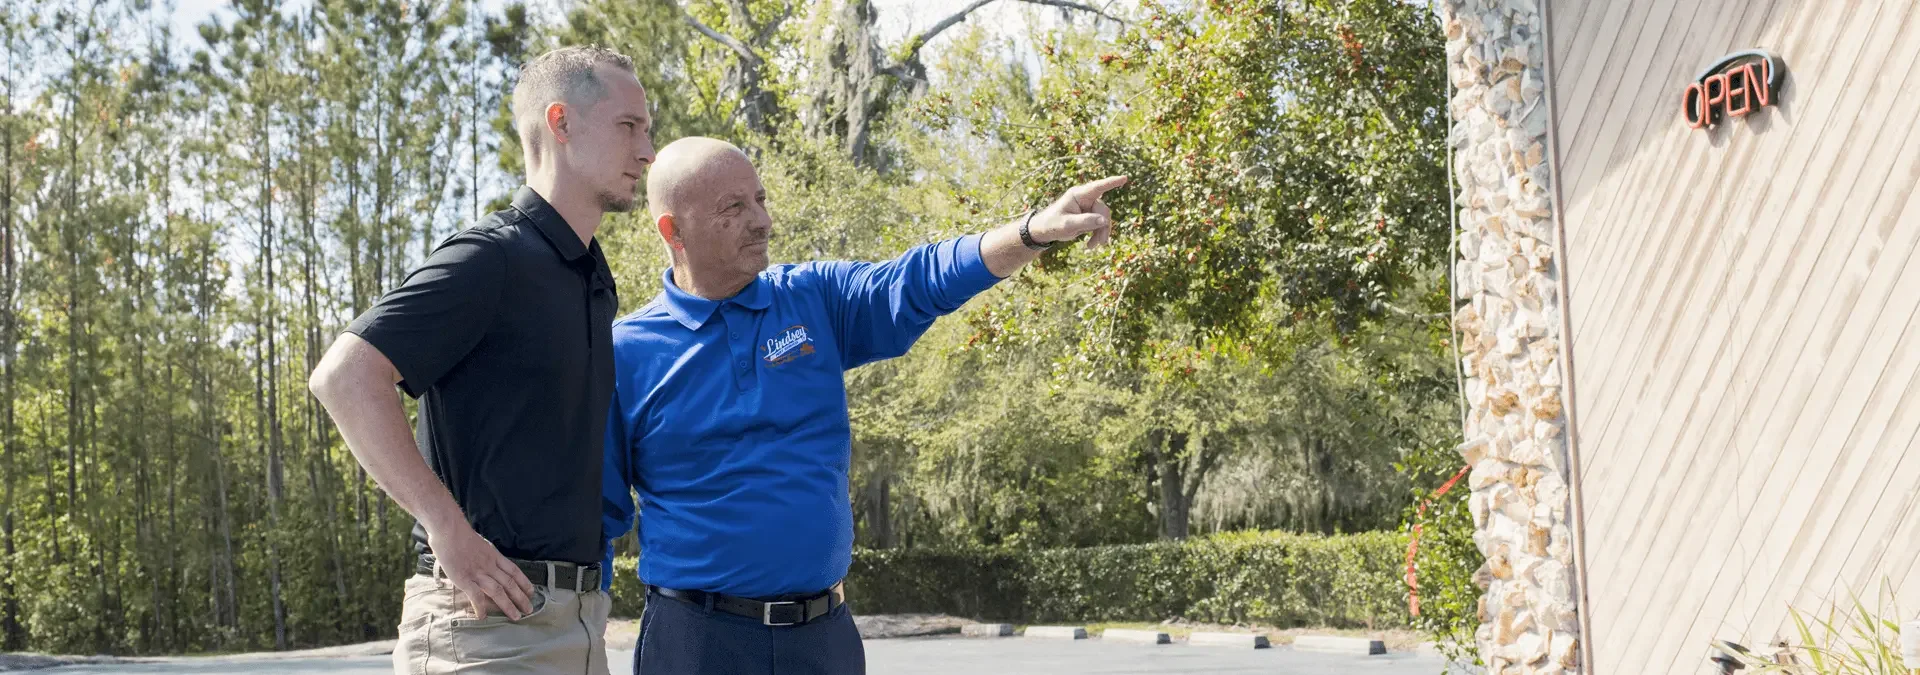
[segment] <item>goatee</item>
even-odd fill
[[[599,198],[601,210],[607,213],[625,213],[634,210],[638,199],[633,195],[622,195],[615,193],[600,193]]]

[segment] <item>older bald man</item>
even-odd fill
[[[1027,264],[1053,245],[1090,234],[1089,243],[1103,244],[1111,234],[1110,215],[1100,196],[1126,182],[1119,176],[1075,187],[1052,204],[988,232],[922,245],[888,262],[813,262],[769,267],[767,243],[774,233],[765,190],[748,158],[728,142],[688,137],[661,149],[647,181],[648,204],[672,259],[659,297],[614,325],[615,394],[608,426],[604,532],[609,542],[631,528],[638,490],[642,555],[639,576],[649,589],[634,671],[674,675],[864,673],[864,651],[839,585],[850,566],[853,528],[848,482],[851,436],[843,371],[904,353],[936,320]]]

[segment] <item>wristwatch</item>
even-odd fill
[[[1038,242],[1032,238],[1029,228],[1033,215],[1037,213],[1037,210],[1030,211],[1027,217],[1019,229],[1019,235],[1022,242],[1025,246],[1031,250],[1038,251],[1045,251],[1051,249],[1051,244],[1045,244]]]

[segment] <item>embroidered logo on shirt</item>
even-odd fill
[[[771,366],[778,366],[803,356],[814,353],[815,348],[804,325],[796,325],[787,329],[775,338],[768,339],[763,346],[763,359]]]

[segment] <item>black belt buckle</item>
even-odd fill
[[[787,601],[785,602],[768,602],[763,604],[763,624],[772,627],[781,627],[798,625],[806,623],[806,601]],[[789,609],[794,610],[795,619],[791,621],[775,621],[776,608],[784,610]]]
[[[559,568],[553,561],[544,561],[547,577],[547,586],[552,590],[558,590],[562,588],[559,583]],[[579,593],[582,580],[585,576],[582,569],[575,567],[573,582],[568,590]]]
[[[586,565],[549,561],[533,561],[508,558],[509,562],[513,564],[527,576],[529,581],[534,581],[534,577],[544,575],[540,583],[534,584],[553,590],[571,590],[578,594],[591,590],[598,590],[598,578],[593,579],[593,583],[589,583],[589,572],[598,573],[600,569],[598,564]],[[435,574],[441,571],[434,554],[422,553],[415,571],[420,574]],[[574,574],[570,584],[561,584],[562,569],[568,569]]]

